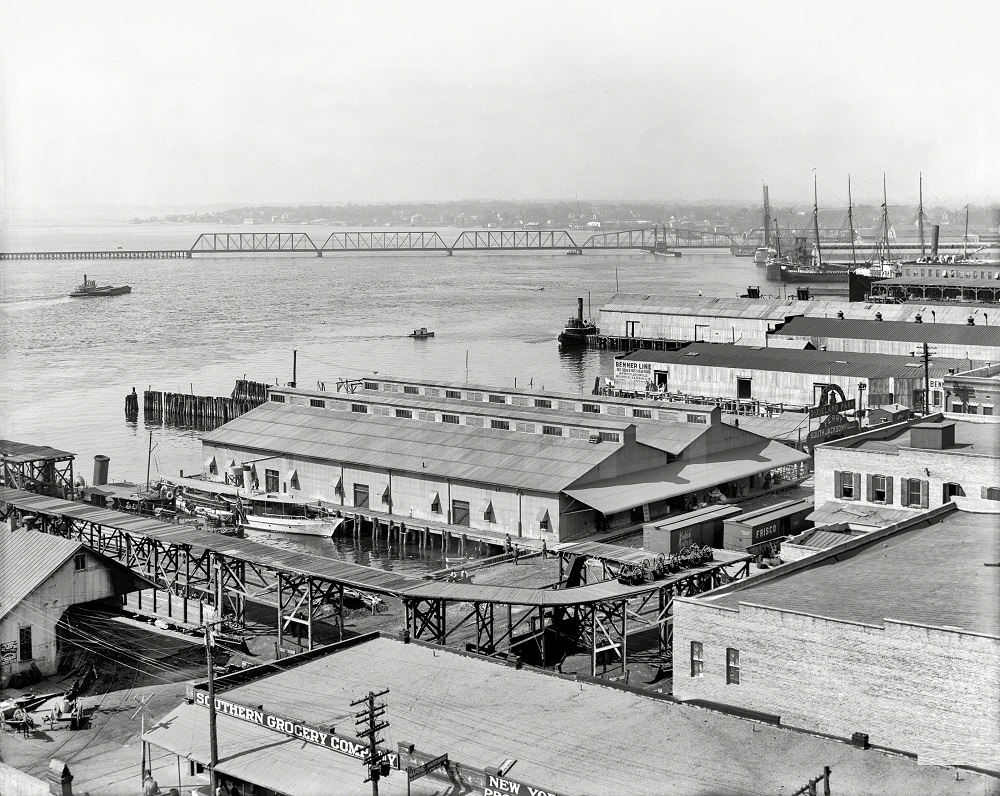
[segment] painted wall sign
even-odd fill
[[[487,773],[485,788],[482,792],[483,796],[561,796],[555,792],[539,788],[511,779]]]
[[[765,525],[753,528],[751,535],[751,544],[756,544],[783,535],[779,521],[776,521]]]
[[[0,644],[0,662],[7,664],[13,663],[16,660],[18,647],[16,640],[15,642],[7,642]]]
[[[273,714],[263,710],[234,703],[215,697],[215,706],[217,713],[230,716],[334,751],[358,759],[365,759],[369,750],[368,744],[358,739],[311,727],[302,722]],[[207,708],[209,704],[208,696],[205,692],[196,690],[193,695],[194,703]],[[399,769],[399,756],[397,752],[385,751],[385,757],[393,768]]]
[[[615,360],[614,369],[614,380],[617,388],[627,390],[645,390],[649,382],[653,381],[653,363],[630,360]]]

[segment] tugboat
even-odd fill
[[[558,336],[558,341],[562,346],[586,345],[589,336],[598,334],[598,328],[592,320],[584,320],[583,305],[583,297],[578,299],[578,311],[577,316],[569,318],[564,329]]]
[[[70,297],[103,297],[127,294],[131,292],[131,288],[129,285],[117,286],[108,285],[98,286],[96,280],[88,279],[85,273],[83,282],[74,291],[69,294]]]

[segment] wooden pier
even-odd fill
[[[230,396],[200,396],[191,394],[164,392],[148,389],[143,392],[143,416],[146,423],[164,423],[170,425],[196,425],[200,427],[213,428],[234,419],[267,401],[268,384],[243,380],[238,380]],[[137,397],[134,391],[125,400],[126,419],[137,420]]]
[[[125,260],[148,259],[189,259],[193,256],[191,250],[129,250],[117,249],[102,251],[56,251],[34,252],[0,252],[0,261],[36,261],[41,260],[54,261],[77,260]]]

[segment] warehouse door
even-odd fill
[[[367,484],[354,484],[353,490],[354,498],[354,506],[357,508],[369,508],[369,489]]]
[[[452,520],[451,524],[469,527],[470,523],[470,506],[468,501],[452,500]]]

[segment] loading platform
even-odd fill
[[[473,619],[476,629],[475,651],[485,654],[513,654],[520,644],[533,641],[541,666],[552,665],[554,657],[547,649],[547,637],[566,638],[592,652],[592,674],[597,675],[599,657],[606,654],[625,672],[630,618],[641,630],[657,628],[661,654],[669,652],[673,596],[689,596],[749,575],[749,556],[726,555],[658,579],[629,585],[610,579],[570,588],[565,581],[554,588],[528,588],[445,582],[416,578],[332,558],[289,551],[253,541],[6,487],[0,487],[0,519],[17,522],[33,516],[38,530],[78,540],[100,553],[118,560],[175,595],[212,604],[216,617],[238,628],[246,623],[246,602],[277,601],[279,648],[284,636],[301,638],[308,650],[313,648],[313,622],[335,609],[333,620],[342,635],[344,589],[398,598],[405,606],[407,632],[414,638],[445,645],[456,629]],[[513,606],[529,609],[514,622]],[[516,632],[525,625],[530,629],[526,638],[517,639]]]

